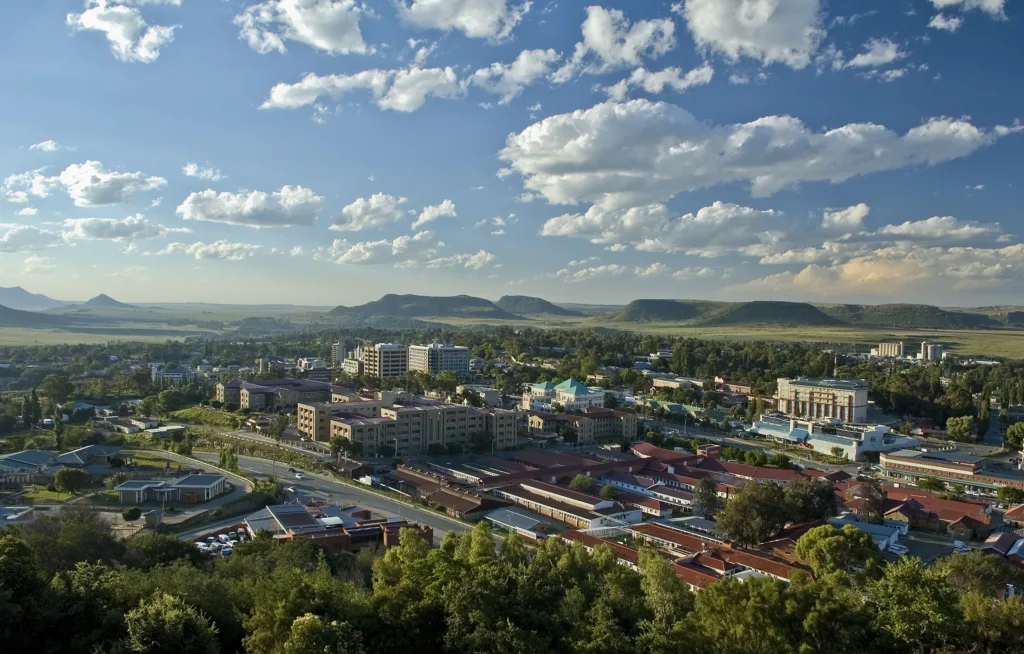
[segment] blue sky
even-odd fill
[[[123,300],[357,304],[386,293],[536,295],[559,301],[614,303],[641,297],[935,303],[944,305],[1019,304],[1024,288],[1022,167],[1024,96],[1021,4],[1002,0],[700,0],[584,3],[511,0],[246,0],[11,0],[0,5],[0,54],[7,62],[0,119],[0,283],[71,300],[104,292]]]

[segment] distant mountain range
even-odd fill
[[[475,318],[501,321],[510,320],[521,320],[521,316],[505,311],[489,300],[465,295],[442,297],[388,294],[376,301],[353,307],[339,306],[329,312],[331,316],[346,317],[358,316],[367,318],[383,316],[403,318]]]
[[[43,329],[68,326],[73,322],[68,318],[61,315],[55,315],[37,312],[14,309],[0,305],[0,327],[12,327],[34,329]]]
[[[66,306],[71,303],[53,299],[44,295],[31,293],[19,286],[13,287],[0,287],[0,304],[10,309],[33,311],[39,311]]]
[[[639,299],[621,307],[588,308],[585,314],[531,296],[504,296],[495,303],[485,299],[470,296],[436,297],[413,295],[386,295],[379,300],[355,307],[339,307],[330,312],[333,316],[364,319],[385,317],[428,319],[434,322],[468,318],[499,321],[525,320],[541,316],[580,317],[581,325],[604,326],[616,323],[642,324],[647,323],[671,323],[683,326],[710,326],[777,325],[826,327],[869,327],[903,329],[965,329],[994,328],[1024,325],[1024,312],[1005,308],[961,309],[951,310],[928,305],[900,304],[874,305],[831,304],[773,301],[730,302],[660,299]]]

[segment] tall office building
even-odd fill
[[[897,342],[895,343],[880,343],[878,349],[878,356],[900,358],[904,357],[904,342]]]
[[[864,423],[867,419],[869,382],[857,379],[791,379],[781,378],[777,380],[778,388],[775,398],[778,410],[790,416],[814,419],[827,418],[835,418],[845,422]]]
[[[331,365],[336,366],[340,366],[346,357],[346,343],[342,342],[337,342],[331,345]]]
[[[409,369],[409,352],[406,345],[385,343],[379,343],[375,345],[363,348],[364,374],[384,379],[406,375]]]
[[[408,364],[410,370],[435,374],[445,371],[450,371],[462,376],[469,376],[469,349],[465,347],[434,343],[426,345],[410,345],[408,349]]]

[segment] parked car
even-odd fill
[[[239,538],[238,534],[234,532],[230,532],[229,534],[228,532],[228,537],[231,542],[234,543],[238,542]]]
[[[221,543],[226,544],[230,542],[230,540],[227,534],[220,534],[216,537]]]
[[[233,551],[231,547],[225,547],[220,551],[221,556],[225,558],[229,557],[232,553],[232,551]]]
[[[904,555],[909,553],[909,548],[903,545],[897,544],[891,544],[888,548],[889,552],[900,555]]]

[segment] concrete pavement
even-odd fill
[[[294,488],[295,493],[289,493],[289,499],[319,500],[342,506],[354,504],[370,510],[375,516],[392,517],[401,516],[433,528],[436,544],[449,531],[460,533],[470,531],[472,527],[441,513],[395,500],[371,490],[337,481],[327,476],[302,471],[303,479],[296,479],[295,474],[288,471],[288,465],[251,457],[239,456],[239,469],[257,479],[268,479],[276,472],[279,481],[287,488]],[[203,460],[216,460],[217,453],[195,453]]]

